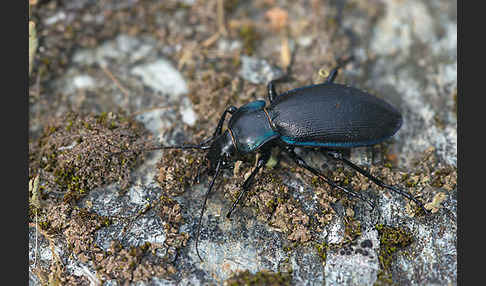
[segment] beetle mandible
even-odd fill
[[[208,197],[222,169],[245,154],[256,152],[261,154],[254,169],[242,185],[242,189],[226,216],[229,218],[234,209],[249,189],[256,175],[269,159],[272,147],[279,146],[299,166],[309,171],[323,180],[334,188],[340,189],[349,195],[365,199],[355,192],[338,185],[315,168],[308,165],[303,158],[294,151],[294,147],[307,147],[320,148],[330,157],[344,163],[369,179],[379,186],[390,190],[411,200],[427,212],[422,203],[407,192],[383,182],[347,159],[337,150],[378,144],[394,135],[402,126],[402,116],[396,108],[383,100],[356,88],[340,84],[334,83],[339,69],[335,67],[323,83],[293,89],[277,95],[274,85],[283,78],[270,81],[267,86],[269,105],[263,100],[254,101],[240,107],[231,106],[225,109],[220,118],[218,124],[211,137],[196,145],[168,146],[161,146],[149,149],[192,149],[209,150],[206,156],[210,173],[213,177],[206,193],[200,215],[196,239],[196,253],[202,261],[198,251],[198,241],[201,227],[201,223]],[[222,128],[228,113],[231,117],[224,132]]]

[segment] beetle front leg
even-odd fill
[[[242,189],[238,196],[236,200],[233,204],[231,208],[228,212],[226,216],[228,218],[230,218],[231,214],[234,210],[236,206],[249,189],[253,181],[255,176],[262,167],[267,163],[269,159],[271,154],[270,150],[263,150],[262,155],[258,160],[257,164],[255,168],[250,175],[245,181],[242,186]]]
[[[293,147],[291,147],[287,146],[284,150],[286,151],[295,162],[298,165],[306,169],[323,180],[332,187],[341,190],[347,194],[361,199],[361,200],[365,201],[371,206],[372,210],[373,210],[375,206],[374,205],[371,201],[365,198],[359,194],[353,191],[347,189],[338,185],[333,181],[325,177],[321,172],[314,168],[310,166],[305,162],[303,158],[296,154]]]
[[[227,113],[233,114],[234,113],[238,110],[238,108],[234,106],[229,106],[231,107],[226,108],[221,117],[211,139],[215,139],[213,138],[221,134],[223,124]]]
[[[231,107],[226,108],[222,115],[221,116],[217,126],[212,136],[206,139],[202,142],[197,145],[178,146],[174,146],[177,148],[186,149],[192,148],[197,149],[202,149],[204,150],[209,148],[211,146],[207,145],[207,144],[216,138],[216,136],[220,135],[222,132],[222,127],[224,123],[227,113],[233,114],[234,113],[238,110],[238,108],[234,106],[229,106]],[[161,148],[156,148],[159,149]]]
[[[277,94],[275,88],[275,83],[280,79],[275,79],[277,80],[272,80],[268,83],[267,88],[268,98],[270,103],[272,103],[277,96]]]

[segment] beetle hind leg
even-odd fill
[[[355,170],[372,181],[379,186],[394,192],[403,196],[407,198],[415,203],[426,213],[428,213],[423,204],[423,203],[418,200],[409,193],[393,186],[385,184],[384,182],[377,178],[373,176],[368,172],[353,163],[345,158],[340,153],[332,151],[328,151],[325,153],[335,160],[341,161]]]
[[[343,187],[338,185],[333,181],[324,176],[320,171],[310,166],[305,162],[303,158],[296,154],[293,148],[287,146],[287,148],[285,148],[287,154],[289,154],[296,164],[304,168],[309,171],[323,180],[332,187],[340,190],[351,196],[356,197],[366,202],[370,205],[372,211],[374,210],[375,206],[373,202],[359,194],[351,190],[349,190]]]

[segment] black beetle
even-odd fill
[[[257,162],[256,167],[242,185],[242,190],[227,214],[228,219],[239,202],[248,190],[256,174],[269,160],[272,147],[278,146],[294,160],[296,164],[308,170],[332,186],[354,196],[364,199],[359,194],[340,186],[306,163],[302,157],[295,153],[294,147],[305,147],[322,148],[327,155],[346,164],[378,185],[404,196],[413,201],[427,213],[422,203],[406,192],[383,182],[345,158],[336,150],[377,144],[394,135],[402,125],[402,117],[398,110],[385,101],[356,88],[334,83],[338,71],[335,67],[330,73],[324,83],[297,88],[278,95],[275,90],[275,83],[283,79],[269,81],[268,90],[269,107],[263,100],[253,101],[239,108],[231,106],[224,111],[212,136],[198,145],[162,146],[152,148],[149,150],[166,149],[195,149],[208,150],[207,157],[210,173],[213,177],[208,188],[200,215],[196,240],[196,252],[201,260],[198,250],[198,241],[202,218],[208,197],[218,176],[223,168],[243,155],[253,152],[260,152],[261,155]],[[228,113],[232,115],[229,121],[226,131],[222,132],[223,124]]]

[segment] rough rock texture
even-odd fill
[[[218,1],[104,1],[41,1],[32,7],[32,20],[36,22],[38,45],[30,78],[29,142],[37,145],[45,134],[59,134],[47,128],[49,118],[60,118],[69,111],[91,115],[123,112],[144,126],[150,133],[139,142],[170,145],[201,141],[211,135],[223,110],[230,105],[239,106],[253,100],[266,98],[266,82],[282,75],[291,51],[291,81],[277,86],[278,91],[323,81],[322,73],[348,58],[335,81],[367,90],[397,106],[404,116],[404,125],[391,140],[374,147],[355,149],[345,155],[391,185],[399,185],[423,201],[432,213],[426,216],[404,197],[382,189],[317,151],[297,150],[310,163],[341,184],[348,184],[376,204],[372,212],[367,203],[339,193],[293,163],[277,150],[242,204],[238,206],[230,220],[225,217],[255,162],[254,155],[239,161],[223,172],[208,200],[202,223],[198,248],[204,261],[199,261],[195,244],[199,215],[211,177],[205,170],[204,153],[196,150],[159,150],[146,153],[142,162],[132,169],[128,188],[124,189],[117,183],[96,186],[68,203],[60,192],[49,188],[43,176],[29,191],[29,284],[106,285],[231,285],[242,283],[284,285],[457,285],[456,215],[457,139],[457,14],[455,1],[293,1],[226,1],[218,8]],[[45,165],[31,163],[29,178],[33,180],[37,174],[50,174]],[[219,23],[218,10],[224,12],[224,30]],[[51,154],[69,151],[69,143]],[[29,158],[37,158],[34,148]]]

